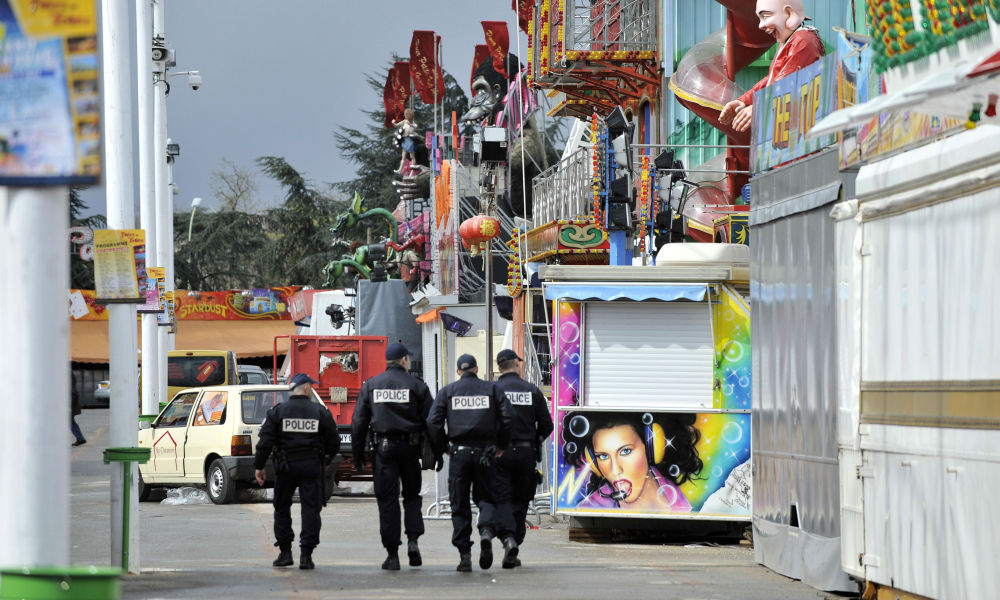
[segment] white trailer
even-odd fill
[[[845,572],[869,584],[869,597],[960,599],[996,597],[1000,588],[997,554],[1000,517],[992,502],[1000,493],[1000,315],[994,307],[1000,285],[1000,128],[983,126],[861,168],[857,179],[856,198],[837,204],[832,213],[836,222],[839,410],[838,431],[841,492],[841,565]]]

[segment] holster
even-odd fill
[[[288,472],[288,458],[286,453],[282,450],[276,450],[273,454],[274,465],[276,473]]]

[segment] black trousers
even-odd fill
[[[405,533],[408,538],[417,538],[425,532],[421,511],[422,498],[420,494],[422,479],[419,461],[420,446],[411,445],[408,440],[393,441],[387,439],[376,444],[374,483],[374,490],[378,505],[381,541],[386,549],[393,550],[401,546],[400,525],[400,482],[402,486],[403,514]]]
[[[298,461],[289,461],[287,470],[277,472],[274,493],[274,532],[277,544],[281,548],[290,547],[294,539],[290,509],[294,492],[298,488],[301,507],[301,521],[300,544],[301,549],[310,551],[318,545],[321,526],[320,512],[322,508],[324,497],[323,472],[321,462],[317,457],[306,460]]]
[[[461,446],[452,450],[449,463],[449,492],[453,529],[452,544],[462,553],[470,552],[472,545],[471,535],[472,521],[470,495],[479,508],[478,530],[481,535],[487,532],[502,539],[513,534],[513,522],[509,496],[503,496],[503,489],[497,489],[496,482],[498,478],[497,465],[495,461],[489,468],[480,465],[481,449]]]
[[[526,535],[526,517],[529,504],[533,499],[537,488],[535,454],[533,448],[515,446],[507,449],[498,461],[498,479],[497,483],[502,493],[510,498],[514,527],[514,534],[515,540],[520,546]]]

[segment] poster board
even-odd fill
[[[97,13],[95,0],[39,2],[30,0],[0,0],[0,105],[0,185],[20,186],[33,185],[98,184],[101,171],[101,119],[100,66],[97,39]]]
[[[146,275],[145,268],[145,232],[141,230],[118,230],[107,229],[94,231],[94,248],[95,282],[97,302],[102,304],[123,303],[141,303],[145,300],[144,296]],[[144,281],[140,288],[139,280],[140,271]]]

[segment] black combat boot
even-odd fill
[[[489,532],[483,532],[481,539],[481,553],[479,559],[479,564],[481,568],[485,570],[491,567],[493,561],[492,536]]]
[[[387,548],[387,557],[380,567],[384,570],[391,570],[396,571],[400,570],[400,563],[398,555],[398,549],[394,547],[395,548]]]
[[[457,567],[457,571],[462,572],[472,572],[471,561],[471,553],[466,552],[460,554],[460,562]]]
[[[417,540],[416,538],[413,538],[408,541],[408,551],[409,565],[414,567],[422,565],[422,559]]]
[[[312,559],[312,549],[308,549],[302,548],[300,555],[300,561],[299,568],[305,570],[310,570],[315,569],[315,565]]]
[[[509,537],[503,540],[504,556],[502,562],[502,568],[509,569],[519,566],[520,562],[517,557],[518,555],[519,549],[517,544],[513,537]]]
[[[272,564],[275,567],[281,567],[292,566],[294,563],[292,556],[291,548],[288,546],[279,547],[279,554]]]

